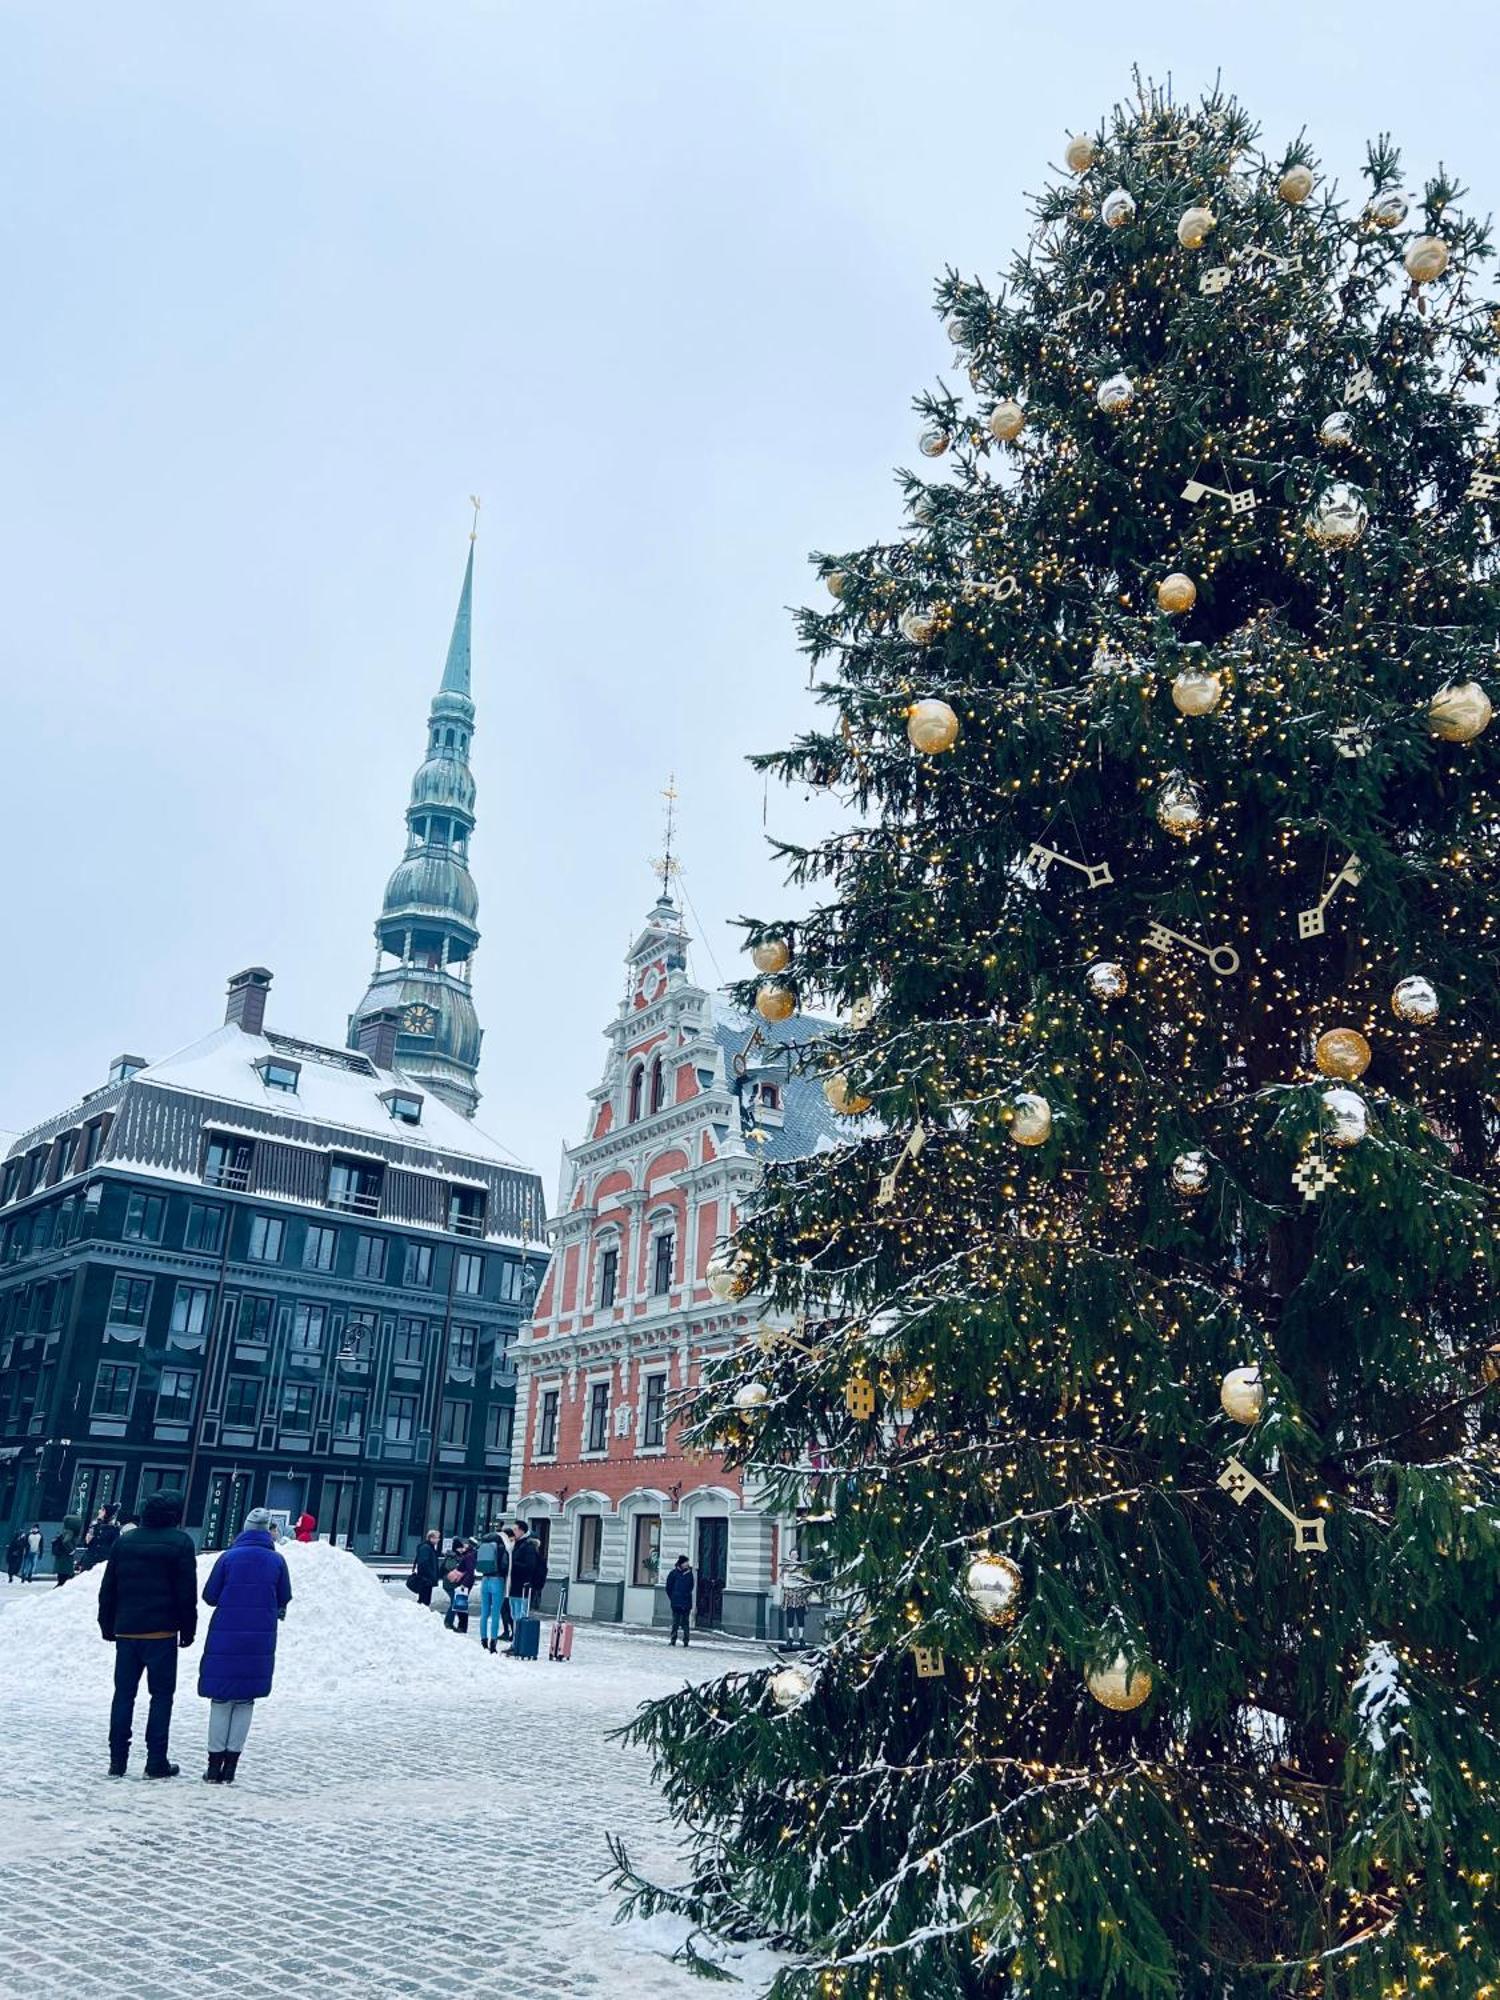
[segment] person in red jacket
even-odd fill
[[[304,1511],[296,1522],[294,1531],[295,1539],[300,1543],[310,1543],[316,1536],[316,1518],[309,1513]]]

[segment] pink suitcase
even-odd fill
[[[566,1661],[571,1659],[574,1635],[574,1626],[572,1621],[559,1618],[554,1622],[549,1645],[549,1659],[556,1661]]]

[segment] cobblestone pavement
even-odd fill
[[[646,1862],[671,1869],[674,1843],[641,1755],[604,1739],[642,1700],[681,1683],[686,1662],[660,1639],[579,1627],[573,1663],[494,1661],[494,1700],[417,1702],[406,1696],[360,1712],[272,1698],[261,1704],[234,1788],[201,1784],[206,1708],[189,1686],[179,1686],[171,1746],[183,1775],[166,1784],[139,1778],[145,1690],[137,1714],[137,1754],[125,1782],[106,1779],[106,1715],[55,1684],[7,1699],[0,1732],[0,1880],[5,1885],[0,1991],[5,2000],[291,2000],[314,1995],[449,1996],[473,1987],[519,2000],[598,1995],[674,2000],[761,1991],[768,1969],[753,1955],[739,1987],[709,1987],[663,1958],[679,1939],[665,1924],[613,1927],[605,1833],[619,1830]],[[764,1653],[715,1645],[692,1655],[694,1677],[765,1659]],[[5,1644],[5,1607],[20,1591],[0,1584],[0,1657]]]

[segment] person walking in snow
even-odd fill
[[[449,1605],[444,1617],[445,1628],[467,1634],[469,1597],[474,1585],[476,1570],[476,1550],[470,1542],[460,1538],[455,1541],[454,1550],[444,1579],[449,1598]]]
[[[82,1524],[79,1516],[69,1515],[64,1517],[58,1534],[53,1537],[51,1544],[55,1585],[60,1587],[75,1574],[77,1541]]]
[[[271,1692],[279,1626],[293,1595],[286,1559],[275,1547],[271,1514],[263,1507],[248,1512],[243,1530],[218,1558],[203,1589],[203,1600],[213,1608],[199,1669],[198,1693],[210,1701],[206,1782],[233,1784],[257,1701]]]
[[[169,1731],[177,1676],[177,1651],[192,1645],[197,1623],[196,1550],[181,1526],[183,1498],[175,1492],[158,1492],[146,1500],[141,1527],[116,1541],[105,1564],[98,1599],[98,1620],[103,1638],[115,1646],[114,1694],[109,1728],[110,1777],[125,1777],[132,1734],[134,1703],[143,1672],[146,1676],[150,1699],[146,1729],[146,1778],[175,1778],[179,1767],[168,1760]]]
[[[689,1619],[695,1592],[695,1576],[687,1555],[680,1555],[666,1579],[665,1588],[672,1614],[671,1630],[669,1644],[675,1646],[680,1630],[683,1646],[689,1645]]]
[[[419,1602],[425,1609],[431,1606],[433,1593],[441,1577],[440,1532],[436,1528],[428,1530],[416,1550],[409,1585],[413,1585]]]
[[[480,1542],[476,1554],[476,1573],[480,1581],[480,1642],[492,1656],[496,1654],[502,1631],[503,1613],[508,1587],[510,1549],[500,1526],[497,1522],[491,1525]]]
[[[26,1549],[26,1537],[23,1531],[17,1530],[8,1541],[6,1551],[7,1582],[14,1583],[20,1575]]]
[[[32,1522],[26,1534],[26,1546],[23,1556],[21,1570],[21,1581],[28,1584],[32,1579],[42,1555],[44,1544],[40,1523]]]

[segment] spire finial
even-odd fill
[[[439,692],[460,694],[466,698],[470,697],[470,642],[473,565],[479,505],[478,497],[470,495],[475,510],[474,523],[469,538],[470,546],[443,676]]]
[[[473,520],[469,537],[471,544],[477,539],[477,526],[482,503],[479,496],[471,494],[469,498],[474,511]]]
[[[664,851],[661,857],[652,861],[653,868],[659,871],[661,880],[661,896],[664,901],[669,897],[670,878],[678,872],[679,865],[672,851],[675,831],[675,804],[679,795],[675,788],[675,774],[671,774],[661,795],[666,801],[664,840]]]

